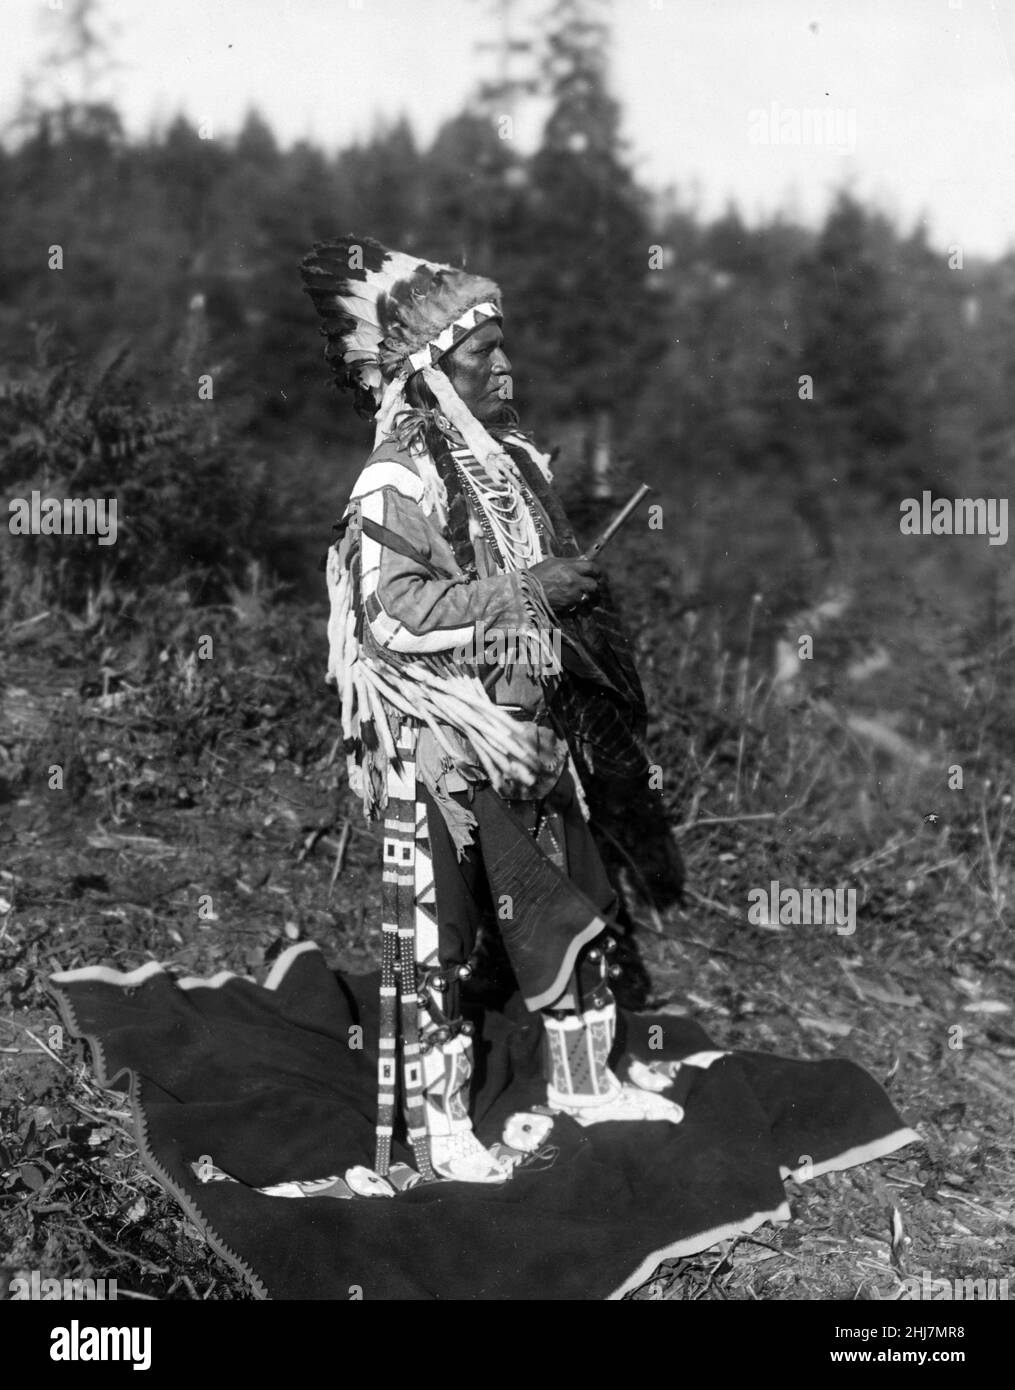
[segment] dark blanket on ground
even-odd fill
[[[286,950],[264,985],[224,973],[206,981],[175,981],[154,962],[128,975],[95,967],[53,977],[70,1030],[88,1039],[102,1083],[130,1086],[144,1160],[227,1259],[246,1273],[256,1294],[277,1299],[585,1300],[618,1297],[650,1276],[662,1258],[689,1254],[769,1220],[788,1218],[783,1179],[791,1171],[806,1177],[876,1158],[914,1140],[877,1083],[859,1066],[844,1060],[801,1062],[740,1050],[723,1055],[695,1022],[673,1015],[624,1015],[624,1054],[648,1063],[689,1057],[665,1094],[685,1107],[685,1121],[580,1126],[564,1116],[503,1187],[446,1182],[412,1186],[392,1196],[315,1196],[264,1196],[261,1187],[330,1177],[373,1166],[377,976],[337,977],[309,943]],[[545,1101],[540,1058],[541,1022],[520,1008],[487,1014],[477,1043],[476,1130],[486,1144],[500,1140],[507,1117]]]

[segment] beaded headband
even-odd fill
[[[499,306],[492,302],[485,302],[472,307],[451,323],[421,349],[409,355],[406,365],[401,369],[401,374],[406,375],[436,365],[444,354],[455,347],[474,330],[486,322],[500,319],[502,315]]]

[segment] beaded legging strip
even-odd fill
[[[397,1095],[398,1045],[401,1038],[402,1076],[407,1130],[416,1165],[424,1181],[437,1179],[431,1162],[426,1121],[422,1061],[419,1042],[419,1010],[416,975],[416,852],[417,817],[415,758],[417,728],[409,721],[403,721],[397,745],[399,764],[389,766],[382,883],[382,937],[378,1074],[378,1113],[376,1133],[375,1172],[384,1177],[390,1168]]]

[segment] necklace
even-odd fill
[[[514,571],[530,568],[544,557],[546,532],[527,487],[513,471],[495,482],[467,450],[452,447],[452,455],[457,470],[469,496],[485,537],[499,568]]]

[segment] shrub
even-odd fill
[[[194,599],[216,601],[225,597],[229,581],[241,577],[250,559],[266,550],[270,528],[264,468],[221,440],[214,401],[156,406],[131,368],[129,350],[120,348],[89,372],[61,349],[57,334],[49,329],[38,334],[35,363],[17,378],[0,379],[0,486],[7,498],[103,499],[116,501],[115,543],[100,545],[96,535],[12,535],[0,577],[0,603],[7,619],[17,619],[29,604],[79,611],[90,603],[110,608],[122,592],[160,586],[186,575]]]

